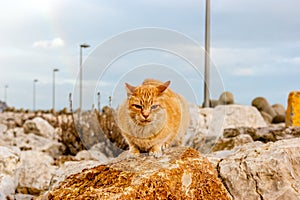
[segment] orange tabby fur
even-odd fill
[[[129,144],[130,153],[134,154],[138,154],[141,152],[148,152],[157,156],[161,155],[162,149],[171,146],[182,145],[184,136],[189,124],[189,116],[187,103],[181,95],[177,94],[168,88],[170,81],[163,83],[159,81],[150,79],[146,79],[140,86],[135,87],[126,83],[126,86],[128,97],[118,110],[118,122],[122,132],[122,134]]]

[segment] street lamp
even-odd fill
[[[5,85],[4,90],[4,101],[7,105],[8,104],[7,101],[7,93],[8,85]]]
[[[35,111],[36,107],[36,84],[38,81],[38,79],[34,79],[33,82],[33,111]]]
[[[210,53],[210,0],[206,0],[206,13],[205,32],[205,66],[204,85],[204,107],[208,107],[210,106],[209,97],[209,87],[210,79],[209,81],[210,63],[209,57]]]
[[[79,99],[80,105],[80,111],[82,107],[82,79],[83,75],[82,68],[82,48],[88,48],[91,46],[85,43],[84,43],[80,45],[80,101]]]
[[[58,72],[59,70],[60,69],[55,69],[57,68],[53,69],[53,89],[52,93],[53,91],[52,95],[53,99],[52,106],[53,110],[55,110],[55,72]]]

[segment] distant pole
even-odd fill
[[[33,111],[37,110],[36,109],[36,84],[38,81],[38,79],[34,79],[33,82]]]
[[[210,83],[210,58],[209,60],[210,52],[210,0],[206,0],[206,12],[205,31],[205,66],[204,85],[204,107],[209,107],[210,105],[209,101],[210,97],[209,93]]]
[[[91,46],[85,43],[84,43],[80,45],[80,96],[79,94],[80,98],[79,96],[80,100],[79,98],[80,106],[80,112],[82,108],[82,80],[83,76],[82,63],[82,48],[87,48]]]
[[[58,69],[53,69],[53,86],[52,95],[53,99],[52,100],[52,107],[55,112],[55,72],[58,72],[60,70]]]
[[[4,101],[6,104],[7,105],[8,105],[7,100],[7,93],[8,85],[5,85],[4,90]]]
[[[69,93],[69,102],[70,112],[72,113],[73,112],[72,105],[72,93]]]
[[[109,96],[109,107],[113,106],[112,105],[112,98],[113,97]]]
[[[100,95],[101,95],[99,90],[97,94],[98,100],[98,109],[99,113],[101,109],[100,100]]]

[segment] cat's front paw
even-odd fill
[[[162,156],[162,152],[161,147],[154,147],[150,149],[149,154],[150,155],[154,156],[154,157],[158,158]]]
[[[141,154],[140,153],[139,149],[138,149],[134,147],[130,147],[128,154],[129,157],[137,157]]]
[[[164,150],[169,148],[170,146],[170,144],[169,143],[165,143],[164,145],[163,143],[162,149]]]

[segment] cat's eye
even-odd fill
[[[134,107],[138,109],[142,109],[142,106],[137,104],[133,104],[133,108]]]
[[[159,105],[152,105],[151,108],[153,110],[159,107]]]

